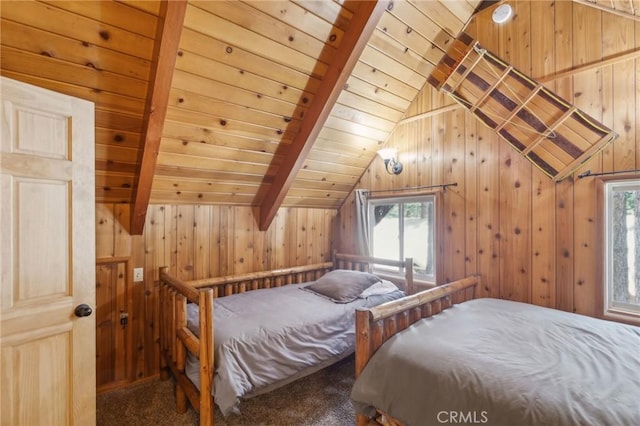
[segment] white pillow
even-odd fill
[[[366,298],[370,296],[387,294],[400,290],[397,286],[391,282],[387,280],[381,280],[381,281],[372,285],[363,291],[359,296],[361,298]]]

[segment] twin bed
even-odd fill
[[[170,370],[176,379],[176,403],[178,412],[186,411],[188,402],[199,411],[201,426],[212,425],[214,421],[214,400],[224,415],[237,412],[241,400],[270,391],[323,368],[353,353],[355,348],[355,309],[371,307],[399,298],[413,291],[412,262],[409,258],[404,262],[335,253],[333,262],[269,271],[185,282],[171,276],[165,267],[160,270],[160,342],[163,371]],[[375,265],[396,268],[405,272],[405,277],[394,284],[370,273]]]
[[[455,282],[368,309],[358,309],[356,316],[356,378],[351,397],[357,412],[357,425],[426,425],[449,424],[528,425],[640,425],[640,328],[518,302],[487,298],[475,299],[475,289],[479,282],[479,277],[469,277]]]

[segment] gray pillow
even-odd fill
[[[312,284],[302,287],[302,289],[309,291],[338,303],[348,303],[354,301],[361,293],[372,285],[381,281],[378,277],[372,274],[364,272],[349,270],[338,269],[329,272],[321,277]]]

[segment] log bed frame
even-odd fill
[[[480,276],[471,276],[466,278],[414,294],[370,308],[357,308],[356,313],[356,349],[355,362],[356,370],[355,374],[357,379],[373,355],[389,338],[405,329],[418,320],[436,315],[456,304],[476,298],[476,289],[480,284]],[[357,426],[371,426],[376,425],[401,426],[402,422],[377,409],[375,416],[371,418],[361,414],[357,414],[356,421]]]
[[[204,426],[213,426],[215,409],[212,395],[214,374],[213,315],[213,299],[253,290],[314,281],[332,269],[346,269],[373,272],[374,265],[401,267],[405,274],[404,280],[392,280],[410,294],[414,292],[413,273],[412,260],[398,261],[353,255],[334,253],[332,262],[328,262],[282,269],[191,281],[183,281],[169,274],[167,267],[160,267],[160,287],[159,292],[161,379],[168,379],[170,371],[176,380],[176,411],[181,414],[187,411],[189,402],[199,413],[199,425]],[[188,351],[200,360],[200,391],[190,380],[184,372]],[[199,304],[199,337],[187,328],[187,306],[189,302]]]

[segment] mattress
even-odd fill
[[[640,425],[640,328],[523,303],[492,299],[477,299],[457,305],[435,316],[421,320],[386,341],[372,357],[354,384],[351,396],[357,411],[372,416],[374,406],[408,425],[429,425],[447,423],[502,425]]]
[[[311,292],[300,290],[307,283],[260,290],[214,299],[214,341],[215,359],[214,394],[216,403],[224,415],[239,412],[238,406],[241,400],[269,391],[316,371],[353,353],[355,345],[355,308],[360,307],[370,307],[401,297],[405,294],[398,290],[390,293],[359,298],[350,303],[336,303]],[[198,359],[190,355],[187,360],[186,374],[196,386],[200,388]],[[198,306],[190,303],[187,308],[188,326],[194,333],[198,333]]]

